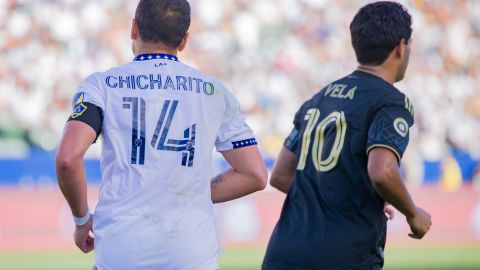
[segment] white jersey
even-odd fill
[[[102,130],[103,140],[101,160],[102,178],[98,204],[95,210],[93,229],[95,236],[96,265],[100,270],[149,269],[213,270],[218,268],[217,259],[217,242],[214,224],[210,185],[213,147],[220,151],[257,144],[250,129],[246,124],[237,101],[225,87],[216,80],[178,61],[175,56],[158,54],[145,54],[136,57],[131,63],[89,76],[78,91],[75,100],[82,99],[99,107],[103,112],[103,123]]]

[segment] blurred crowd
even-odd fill
[[[291,121],[300,104],[332,80],[348,74],[356,68],[356,62],[350,42],[349,24],[358,8],[369,1],[343,0],[191,0],[192,11],[191,40],[186,50],[179,55],[181,61],[196,67],[222,80],[238,98],[250,124],[257,135],[265,153],[275,157],[292,126]],[[133,57],[131,50],[130,27],[137,1],[117,0],[0,0],[0,157],[24,156],[32,148],[55,150],[64,124],[71,111],[72,94],[87,75],[130,61]],[[396,86],[406,93],[414,103],[416,124],[411,134],[411,143],[405,159],[413,180],[420,177],[422,161],[449,161],[454,150],[475,160],[480,160],[480,0],[446,0],[418,1],[399,1],[407,6],[414,19],[414,31],[410,64],[405,80]]]

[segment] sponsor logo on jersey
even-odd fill
[[[409,128],[408,124],[405,119],[399,117],[395,119],[393,125],[396,132],[403,137],[406,137],[407,133],[408,135]]]

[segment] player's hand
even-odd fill
[[[417,207],[415,215],[413,217],[407,218],[407,221],[409,225],[412,232],[408,235],[411,237],[417,239],[421,239],[427,233],[430,228],[432,224],[431,218],[430,214],[421,208]]]
[[[386,216],[388,219],[389,220],[393,220],[395,216],[395,210],[393,206],[388,203],[386,203],[384,207],[384,212]]]
[[[91,214],[89,220],[86,224],[78,226],[76,226],[74,234],[74,239],[77,246],[82,252],[87,253],[93,250],[94,248],[94,239],[90,234],[91,230],[93,234],[92,228],[93,220],[93,214]]]

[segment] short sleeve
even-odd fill
[[[235,149],[257,144],[256,138],[254,136],[252,131],[245,121],[245,117],[240,110],[240,106],[237,100],[226,90],[224,95],[226,104],[225,113],[220,129],[217,135],[215,144],[216,148],[219,152]]]
[[[75,108],[78,104],[82,102],[87,103],[87,102],[93,104],[98,107],[103,111],[105,111],[105,101],[104,94],[101,87],[100,74],[98,73],[94,73],[86,78],[84,82],[78,89],[74,97],[71,105]]]
[[[399,162],[400,162],[404,152],[406,150],[409,140],[409,130],[414,122],[412,114],[413,110],[412,108],[407,108],[403,105],[390,103],[383,106],[378,110],[369,128],[368,134],[367,153],[375,147],[383,147],[393,151]]]
[[[303,114],[302,115],[302,111],[303,105],[302,107],[295,115],[293,123],[294,127],[292,129],[290,133],[285,140],[284,143],[285,148],[286,148],[292,152],[295,153],[297,148],[299,139],[301,125],[300,127],[300,121]]]

